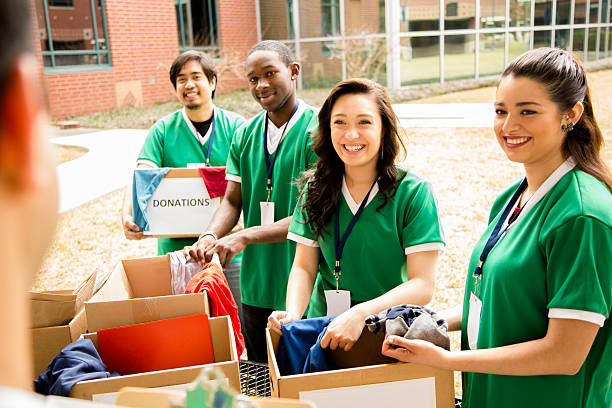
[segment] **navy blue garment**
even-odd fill
[[[79,381],[103,378],[107,378],[113,376],[118,376],[117,372],[110,374],[101,359],[91,340],[87,339],[80,339],[65,347],[51,362],[47,368],[34,382],[36,392],[46,395],[50,395],[69,396],[72,387]]]
[[[330,370],[336,368],[327,355],[330,349],[322,349],[320,344],[327,327],[335,317],[321,317],[319,318],[305,319],[292,322],[281,327],[282,335],[280,339],[277,351],[277,361],[281,375],[290,375]]]

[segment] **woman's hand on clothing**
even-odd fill
[[[362,312],[358,307],[354,307],[341,314],[332,321],[327,328],[327,330],[321,341],[321,348],[328,348],[335,350],[339,348],[345,351],[350,350],[355,342],[359,339],[365,325],[365,318],[368,316]]]
[[[387,337],[384,341],[382,347],[382,354],[389,357],[394,358],[400,361],[405,362],[415,363],[433,366],[440,366],[446,355],[447,351],[427,341],[421,340],[406,339],[402,337],[393,335]]]
[[[267,327],[277,333],[282,335],[281,326],[292,322],[301,319],[301,316],[297,316],[286,311],[274,311],[268,318]]]

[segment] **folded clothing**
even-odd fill
[[[87,339],[79,339],[65,347],[51,362],[47,368],[34,382],[35,391],[41,394],[50,395],[69,396],[71,389],[77,382],[87,380],[106,378],[113,376],[118,376],[118,374],[108,372],[106,366],[101,359],[91,340]]]
[[[292,322],[282,326],[281,329],[282,333],[276,353],[277,361],[281,375],[290,375],[331,370],[336,368],[332,360],[328,357],[329,349],[323,349],[320,344],[328,326],[335,317],[321,317],[319,318],[305,319]]]
[[[153,194],[170,169],[168,168],[156,168],[154,169],[137,169],[134,171],[132,188],[133,202],[133,219],[140,229],[140,231],[149,231],[149,223],[146,211],[147,205]]]
[[[419,339],[428,341],[440,347],[450,350],[450,341],[447,333],[448,326],[444,319],[440,318],[438,314],[426,307],[410,305],[399,305],[388,309],[378,314],[369,316],[366,320],[366,325],[370,331],[376,333],[380,331],[384,325],[386,331],[386,335],[394,335],[403,337],[409,339]]]
[[[210,198],[213,199],[224,195],[226,190],[227,185],[226,174],[225,175],[226,166],[220,167],[209,167],[199,168],[199,171],[202,178],[209,194]]]
[[[210,262],[202,268],[200,272],[193,276],[187,284],[185,294],[206,292],[210,301],[211,313],[211,317],[225,316],[229,316],[231,321],[237,348],[238,357],[240,356],[245,348],[245,344],[241,329],[241,325],[238,313],[238,308],[221,267],[216,262]]]

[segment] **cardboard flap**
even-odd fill
[[[83,308],[86,301],[90,299],[93,294],[95,284],[97,275],[97,270],[94,270],[85,280],[81,282],[79,286],[72,293],[76,296],[75,309],[75,313],[79,313]]]
[[[91,298],[90,300],[99,302],[103,301],[112,300],[128,299],[132,297],[131,289],[126,275],[123,266],[122,262],[118,262],[117,264],[104,283],[99,289]]]
[[[131,298],[137,298],[173,295],[172,290],[170,266],[170,260],[169,255],[147,258],[125,260],[121,261],[131,292]]]
[[[75,313],[76,296],[71,293],[67,294],[63,291],[54,292],[30,293],[31,302],[31,328],[38,328],[65,325],[74,317]]]
[[[86,302],[85,306],[87,321],[87,327],[90,332],[94,332],[103,329],[129,325],[198,314],[209,314],[208,299],[206,293],[164,296],[122,300],[96,301]]]

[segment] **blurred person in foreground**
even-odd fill
[[[54,232],[57,220],[58,200],[55,165],[50,149],[44,136],[47,117],[38,62],[32,53],[30,2],[22,0],[1,0],[0,5],[0,224],[2,228],[0,235],[0,334],[0,407],[101,406],[96,404],[57,397],[45,398],[32,393],[32,357],[29,331],[30,319],[29,300],[26,293],[30,288]]]

